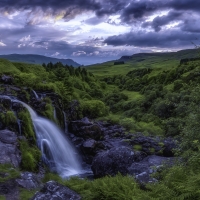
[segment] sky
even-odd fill
[[[86,65],[118,59],[124,55],[132,55],[136,53],[149,52],[177,51],[183,49],[194,48],[194,44],[199,45],[200,35],[200,0],[46,0],[0,0],[0,54],[10,54],[14,53],[23,54],[36,54],[59,58],[69,58],[81,64]]]

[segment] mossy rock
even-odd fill
[[[136,151],[142,151],[142,145],[137,145],[139,144],[135,145],[134,144],[133,149]]]
[[[31,117],[28,111],[24,109],[24,110],[18,113],[18,117],[21,121],[22,123],[22,133],[27,139],[31,139],[34,141],[34,145],[36,141],[36,137],[35,135],[33,126]]]
[[[12,168],[14,167],[10,164],[0,164],[0,183],[2,183],[8,181],[8,180],[18,178],[20,175],[20,173],[18,169],[16,168]]]
[[[30,145],[27,141],[23,140],[24,141],[20,141],[20,150],[22,154],[22,159],[21,166],[23,170],[32,171],[37,171],[38,165],[39,162],[41,157],[41,153],[39,149],[35,146],[30,146]]]

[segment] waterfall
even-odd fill
[[[82,170],[77,157],[78,156],[75,150],[67,139],[62,132],[54,123],[47,119],[39,116],[36,113],[32,108],[23,102],[20,102],[23,106],[27,108],[31,116],[37,137],[38,145],[41,150],[44,161],[48,163],[53,171],[55,171],[62,177],[66,177],[77,174],[80,174]]]
[[[17,121],[20,137],[22,135],[21,132],[22,134],[21,126],[21,122],[18,118]]]
[[[32,108],[25,103],[8,96],[2,95],[0,95],[0,98],[10,99],[13,102],[18,102],[28,109],[29,112],[33,123],[37,139],[38,146],[40,149],[42,153],[43,160],[50,166],[51,170],[57,172],[62,178],[83,173],[83,171],[80,164],[78,159],[78,155],[73,147],[68,140],[64,135],[62,132],[54,123],[47,119],[39,116],[36,113]]]
[[[67,121],[66,114],[63,110],[64,123],[64,129],[65,133],[68,132]]]
[[[57,118],[56,109],[53,105],[54,109],[54,111],[53,112],[55,121],[57,121]]]
[[[32,91],[34,94],[36,99],[38,100],[39,98],[38,94],[33,90]]]

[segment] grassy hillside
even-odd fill
[[[124,63],[126,64],[118,65],[114,65],[114,61],[107,62],[100,64],[98,64],[87,66],[87,70],[99,77],[110,76],[114,75],[123,74],[123,75],[134,69],[141,68],[160,68],[164,70],[175,67],[179,64],[181,59],[186,58],[190,58],[197,57],[199,52],[197,49],[192,49],[190,50],[182,50],[177,52],[161,53],[143,53],[135,54],[131,56],[124,56],[120,59],[118,60],[126,62]]]
[[[15,73],[19,72],[19,71],[14,64],[5,59],[0,59],[0,72],[3,73]]]

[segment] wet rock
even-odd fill
[[[88,119],[89,118],[84,118],[81,120],[73,121],[69,123],[68,130],[74,134],[79,137],[82,137],[84,139],[91,139],[98,140],[103,139],[104,136],[102,132],[100,127],[96,124],[92,124]]]
[[[176,148],[176,142],[173,140],[169,138],[168,138],[164,140],[158,137],[154,137],[140,136],[136,136],[135,138],[130,140],[130,144],[132,145],[134,149],[136,148],[140,148],[140,151],[142,151],[148,155],[157,155],[161,156],[170,157],[174,156],[173,150]]]
[[[174,156],[174,149],[178,148],[177,147],[176,143],[173,139],[169,138],[170,139],[165,139],[164,141],[163,152],[163,156],[170,157]]]
[[[12,108],[13,110],[18,112],[22,110],[23,108],[22,104],[21,104],[17,102],[13,102],[12,104]]]
[[[17,183],[13,180],[10,180],[3,183],[0,183],[0,195],[2,195],[6,196],[6,199],[13,200],[18,200],[19,198],[18,199],[19,192],[17,187]]]
[[[107,175],[111,175],[111,176],[115,175],[119,172],[124,175],[126,175],[128,172],[128,167],[135,161],[136,157],[134,152],[130,149],[126,147],[121,147],[117,148],[113,148],[107,151],[106,151],[100,153],[96,156],[95,157],[92,163],[92,167],[91,167],[95,177],[102,177]]]
[[[84,153],[94,155],[95,153],[95,148],[97,144],[98,143],[94,140],[92,139],[88,139],[90,140],[87,140],[83,143],[82,148],[83,152],[86,152]]]
[[[54,181],[50,181],[46,183],[43,188],[32,197],[31,200],[80,200],[81,198],[81,196],[72,190]]]
[[[20,92],[22,90],[18,87],[14,86],[10,86],[10,89],[16,92]]]
[[[73,144],[78,148],[80,148],[82,145],[84,141],[84,139],[79,137],[73,137],[72,140]]]
[[[0,101],[4,108],[9,109],[7,110],[11,109],[12,105],[11,99],[7,98],[1,98]]]
[[[17,137],[15,133],[8,130],[1,130],[0,133],[0,164],[10,163],[11,164],[15,167],[19,167],[19,165],[21,161],[21,154],[18,148]]]
[[[153,155],[145,158],[141,161],[140,162],[136,162],[132,163],[132,164],[128,169],[128,173],[135,176],[136,179],[141,183],[155,182],[156,180],[157,179],[153,179],[150,175],[154,172],[155,172],[161,167],[164,165],[167,166],[172,166],[174,163],[176,159],[171,157],[171,158],[164,157]]]
[[[13,77],[6,75],[2,75],[1,77],[1,81],[6,84],[12,84],[13,80]]]
[[[67,118],[69,121],[73,121],[78,120],[82,117],[80,117],[79,107],[80,109],[80,104],[77,100],[73,100],[70,104],[68,110],[66,112]]]
[[[16,179],[16,181],[20,187],[22,187],[28,189],[34,189],[39,188],[40,184],[40,181],[36,174],[34,174],[30,172],[25,172],[21,173],[21,175],[19,179]]]

